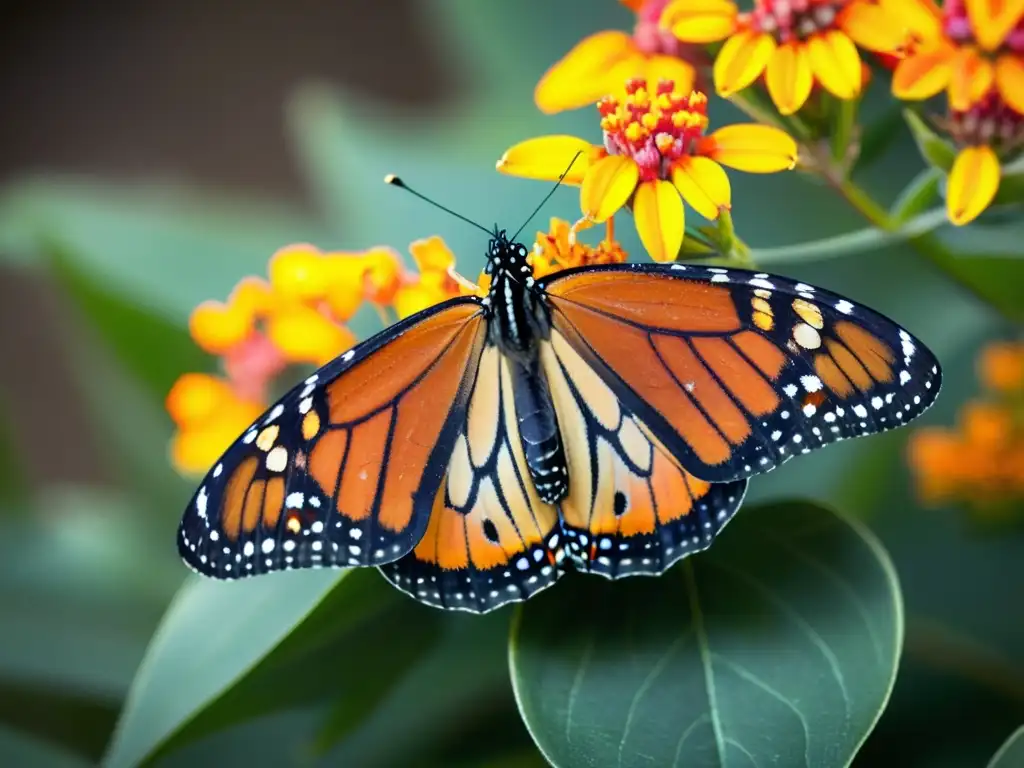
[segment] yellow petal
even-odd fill
[[[637,189],[633,207],[633,213],[636,227],[642,243],[652,259],[658,262],[667,262],[675,260],[682,245],[684,234],[684,209],[678,192],[672,183],[662,180],[656,180],[641,183]]]
[[[788,43],[777,48],[768,63],[766,75],[766,82],[770,96],[782,115],[791,115],[802,107],[811,93],[813,82],[813,78],[806,47],[798,43]]]
[[[878,0],[878,5],[891,17],[897,20],[899,28],[923,41],[929,41],[937,39],[943,34],[943,18],[941,9],[931,0]]]
[[[958,49],[952,61],[949,88],[949,102],[952,109],[960,111],[966,110],[982,99],[991,87],[994,76],[992,64],[972,48],[963,47]]]
[[[892,53],[901,49],[907,40],[907,33],[898,19],[893,17],[879,5],[868,0],[856,0],[842,10],[837,20],[838,26],[859,46],[869,51]]]
[[[584,215],[596,222],[604,222],[625,204],[636,187],[639,176],[638,166],[631,158],[623,156],[609,156],[600,160],[589,169],[583,181],[581,191],[581,208]]]
[[[795,166],[798,152],[796,142],[785,132],[770,126],[751,124],[724,126],[708,136],[700,144],[698,152],[730,168],[753,173],[768,173],[791,169]]]
[[[612,68],[626,59],[641,57],[631,36],[622,31],[603,31],[590,36],[581,41],[543,75],[535,88],[534,97],[537,107],[543,112],[549,114],[593,104],[610,91],[620,87],[622,83],[611,83],[607,76]]]
[[[204,422],[178,431],[172,438],[170,449],[170,459],[176,470],[183,474],[198,475],[208,471],[238,436],[259,417],[264,409],[263,405],[231,398],[221,404],[217,412]]]
[[[898,63],[893,74],[892,86],[893,94],[901,100],[922,100],[932,97],[949,84],[951,75],[951,62],[955,51],[946,45],[933,46],[917,51]]]
[[[1000,94],[1004,101],[1019,114],[1024,115],[1024,58],[1007,53],[1001,56],[997,61],[995,67],[995,81]]]
[[[822,34],[812,36],[808,43],[808,55],[811,68],[816,78],[826,90],[841,99],[852,99],[859,94],[862,83],[862,69],[860,56],[852,40],[844,32],[832,30]]]
[[[410,243],[409,250],[421,273],[432,272],[445,272],[455,264],[455,256],[440,236],[434,236],[418,240]]]
[[[315,246],[301,243],[280,248],[271,258],[268,267],[268,272],[271,285],[276,292],[284,297],[301,301],[314,301],[323,298],[326,293],[327,285],[323,255]]]
[[[649,58],[646,63],[646,79],[648,83],[656,83],[662,80],[670,80],[674,82],[677,90],[684,94],[689,94],[694,88],[696,77],[695,69],[691,64],[675,56],[656,55]]]
[[[994,51],[1002,44],[1009,33],[1024,17],[1024,0],[966,0],[965,4],[975,39],[985,51]]]
[[[294,305],[275,312],[268,320],[266,327],[267,336],[289,362],[323,365],[355,344],[356,339],[348,328],[333,322],[314,309],[301,305]]]
[[[172,419],[178,426],[185,427],[200,424],[208,419],[219,410],[221,406],[235,397],[230,385],[223,379],[209,374],[199,373],[185,373],[177,379],[165,398],[165,407]]]
[[[775,41],[770,35],[749,30],[744,30],[732,36],[724,43],[715,61],[713,71],[716,88],[720,95],[727,97],[748,86],[762,74],[775,48]]]
[[[716,220],[722,207],[731,208],[731,189],[728,177],[721,165],[707,157],[697,156],[690,156],[679,159],[672,169],[672,181],[687,203],[708,220]]]
[[[700,44],[718,42],[736,31],[736,22],[738,14],[738,7],[728,0],[678,0],[666,6],[660,21],[662,27],[668,29],[679,39],[685,42]]]
[[[496,164],[497,170],[510,175],[528,178],[555,181],[563,174],[578,153],[583,153],[577,158],[562,183],[576,185],[581,183],[586,172],[591,156],[599,149],[580,138],[564,135],[549,135],[526,140],[515,145],[506,151]]]
[[[227,305],[214,301],[205,301],[195,308],[189,317],[189,331],[196,344],[209,354],[224,354],[248,338],[253,329],[254,315],[238,305],[232,304]]]
[[[976,218],[990,203],[998,190],[1000,174],[1000,166],[998,158],[990,146],[981,145],[968,147],[962,150],[958,155],[949,174],[947,189],[947,211],[950,221],[955,225],[964,225]]]

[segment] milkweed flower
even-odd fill
[[[623,83],[632,78],[642,78],[654,82],[660,79],[674,80],[682,91],[688,91],[695,86],[695,68],[687,59],[697,57],[700,52],[690,49],[658,25],[659,19],[668,0],[622,0],[625,4],[637,13],[633,34],[617,30],[600,31],[583,39],[545,73],[535,88],[534,98],[537,106],[543,113],[549,114],[590,105],[606,94],[611,93],[621,96]]]
[[[947,212],[950,221],[955,225],[963,225],[972,221],[984,211],[994,199],[999,188],[1003,165],[1024,151],[1024,116],[1003,102],[995,91],[965,111],[951,111],[949,117],[941,123],[959,149],[948,176],[946,196]]]
[[[960,412],[956,428],[931,427],[915,431],[908,445],[908,460],[916,479],[918,494],[926,504],[965,502],[980,510],[991,511],[1024,498],[1024,385],[1024,343],[1010,342],[990,345],[982,351],[977,368],[984,390],[983,396],[969,402]]]
[[[548,232],[539,232],[529,258],[534,278],[538,279],[562,270],[581,266],[622,263],[627,260],[627,255],[620,245],[609,237],[602,239],[595,247],[577,240],[569,222],[552,216]]]
[[[910,31],[907,54],[895,67],[892,86],[894,96],[904,100],[924,100],[946,89],[951,110],[963,111],[978,103],[994,89],[1005,103],[1020,114],[1024,114],[1024,0],[1008,0],[1004,3],[985,0],[948,0],[941,9],[929,0],[887,0],[901,16],[903,26]]]
[[[357,339],[347,324],[363,305],[368,303],[402,318],[465,291],[454,277],[454,256],[441,239],[433,237],[411,243],[410,251],[418,269],[407,269],[393,249],[379,247],[360,252],[323,252],[309,244],[294,244],[278,250],[269,261],[267,279],[251,276],[242,279],[224,302],[207,300],[195,308],[188,321],[191,337],[202,350],[220,358],[221,374],[187,373],[176,380],[164,403],[176,427],[170,449],[172,464],[184,475],[205,472],[239,434],[267,408],[275,382],[291,366],[321,366],[354,345]]]
[[[722,165],[749,172],[768,173],[794,168],[797,160],[797,144],[784,132],[769,126],[749,124],[726,126],[706,135],[708,124],[706,95],[698,91],[682,92],[670,81],[662,81],[650,88],[646,82],[637,79],[627,82],[625,99],[606,97],[598,103],[603,135],[602,146],[572,136],[545,136],[527,140],[510,148],[498,161],[497,170],[511,175],[556,181],[577,157],[562,183],[581,186],[581,211],[589,222],[604,223],[624,206],[631,206],[638,234],[652,259],[663,262],[676,259],[685,231],[684,207],[680,196],[705,219],[717,219],[722,209],[731,209],[731,187]]]
[[[876,52],[891,52],[899,49],[905,41],[904,29],[899,22],[882,4],[866,0],[755,0],[753,11],[743,12],[730,0],[675,0],[666,7],[660,23],[683,42],[708,44],[724,41],[713,64],[714,82],[719,95],[728,97],[746,88],[763,75],[770,96],[782,115],[793,114],[804,105],[816,83],[838,98],[848,100],[860,95],[863,82],[863,66],[857,46]]]

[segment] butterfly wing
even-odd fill
[[[338,357],[286,394],[230,447],[204,479],[184,514],[178,533],[179,551],[187,564],[203,575],[232,578],[288,568],[377,564],[397,559],[411,550],[422,537],[465,414],[466,404],[486,336],[486,322],[477,299],[467,296],[445,302],[402,321]]]
[[[747,480],[710,484],[688,474],[642,421],[632,413],[556,329],[542,348],[542,360],[555,403],[569,463],[570,491],[561,504],[567,551],[578,569],[612,578],[642,574],[659,575],[683,557],[707,548],[741,505]]]
[[[706,481],[727,482],[769,471],[794,456],[842,439],[875,433],[905,424],[928,408],[938,394],[942,378],[937,360],[919,341],[886,317],[825,290],[763,273],[686,265],[623,264],[563,271],[541,282],[552,311],[552,325],[687,471]]]
[[[510,602],[523,601],[560,578],[563,555],[557,510],[540,500],[530,479],[515,417],[510,366],[495,345],[488,345],[483,353],[464,421],[452,448],[446,478],[437,491],[429,524],[419,544],[407,555],[379,569],[393,585],[430,606],[484,613]]]

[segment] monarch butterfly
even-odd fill
[[[334,566],[377,566],[391,583],[427,605],[481,613],[528,598],[556,581],[570,567],[610,578],[660,574],[683,557],[707,548],[741,505],[748,478],[829,443],[897,427],[920,415],[935,400],[942,380],[937,360],[921,343],[889,319],[834,293],[767,273],[679,264],[624,264],[577,267],[534,280],[526,247],[494,228],[487,253],[488,294],[449,299],[397,323],[334,359],[287,393],[233,443],[200,484],[177,532],[179,551],[188,565],[203,575],[229,580],[283,569]]]

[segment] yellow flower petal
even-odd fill
[[[361,305],[365,294],[367,274],[371,265],[363,253],[340,253],[326,254],[325,259],[329,285],[326,299],[332,312],[337,319],[345,321],[352,317]]]
[[[241,433],[261,415],[264,405],[231,398],[223,402],[216,413],[200,424],[179,430],[172,438],[170,449],[170,460],[176,470],[183,474],[196,475],[206,472]]]
[[[964,225],[975,219],[990,203],[998,190],[1000,175],[1000,166],[998,158],[991,147],[983,145],[967,147],[958,154],[949,175],[947,189],[947,211],[950,221],[955,225]]]
[[[612,81],[608,76],[613,67],[628,59],[643,59],[630,35],[620,31],[603,31],[590,36],[580,42],[546,72],[536,86],[534,94],[535,103],[542,112],[549,114],[593,104],[607,93],[621,87],[622,81]]]
[[[348,328],[333,322],[317,311],[303,305],[293,305],[275,312],[268,320],[266,330],[268,338],[281,352],[289,362],[323,365],[355,344],[356,339]]]
[[[437,235],[415,241],[410,244],[409,249],[421,273],[432,272],[445,272],[455,264],[455,256],[441,237]]]
[[[943,33],[943,18],[941,9],[931,0],[878,0],[878,4],[888,16],[896,20],[900,29],[922,41],[929,41],[939,38]]]
[[[954,53],[953,49],[945,45],[939,45],[922,49],[913,53],[898,63],[893,74],[892,87],[893,95],[902,100],[922,100],[932,97],[948,85],[951,77],[951,63]]]
[[[393,303],[398,318],[403,319],[449,298],[441,289],[422,283],[400,288],[396,294]]]
[[[583,215],[597,222],[605,221],[625,204],[636,187],[639,176],[638,166],[631,158],[623,156],[609,156],[600,160],[588,169],[581,188],[581,208]]]
[[[860,56],[852,40],[844,32],[832,30],[822,34],[811,36],[807,46],[810,65],[815,77],[825,89],[840,99],[852,99],[859,94],[862,84],[862,69]]]
[[[210,354],[223,354],[248,338],[253,328],[254,315],[243,307],[235,304],[225,304],[215,301],[205,301],[195,308],[189,317],[189,331],[196,344]]]
[[[659,23],[662,27],[668,29],[679,39],[685,42],[702,44],[717,42],[724,39],[736,31],[736,22],[738,14],[738,7],[728,0],[679,0],[669,4],[665,9]]]
[[[732,36],[724,43],[715,61],[713,71],[716,88],[720,95],[727,97],[748,86],[762,74],[775,48],[775,42],[770,35],[749,30],[744,30]]]
[[[710,220],[716,219],[722,207],[731,208],[731,186],[727,175],[721,165],[707,157],[697,156],[690,156],[679,159],[672,169],[672,181],[686,202],[700,214]]]
[[[798,43],[788,43],[777,48],[767,64],[766,81],[770,96],[782,115],[791,115],[802,107],[811,93],[813,82],[813,77],[806,48]]]
[[[984,50],[991,52],[999,48],[1009,33],[1024,17],[1024,0],[966,0],[965,4],[974,37]]]
[[[323,298],[326,293],[327,284],[322,253],[314,246],[308,244],[300,243],[281,248],[271,257],[268,270],[271,285],[276,292],[285,298],[303,301],[313,301]]]
[[[840,12],[837,22],[838,26],[859,46],[869,51],[891,53],[901,50],[907,39],[907,31],[899,21],[884,10],[882,6],[868,0],[855,0]]]
[[[641,183],[636,192],[633,208],[636,229],[645,248],[653,259],[658,262],[669,262],[675,260],[682,245],[684,234],[685,214],[678,190],[670,183],[663,180],[655,180]]]
[[[676,56],[656,55],[646,59],[645,78],[649,84],[657,83],[662,80],[672,80],[675,84],[675,89],[684,94],[688,94],[695,88],[696,74],[694,67],[688,62]]]
[[[226,381],[216,376],[200,373],[185,373],[177,379],[165,398],[165,407],[172,419],[178,426],[186,427],[204,422],[217,412],[220,407],[235,396]]]
[[[1001,96],[1005,102],[1019,114],[1024,115],[1024,57],[1008,53],[1000,56],[995,65],[995,82]]]
[[[949,88],[949,102],[952,109],[960,111],[967,110],[981,99],[991,87],[994,77],[993,65],[973,48],[964,47],[958,49],[952,61]]]
[[[751,124],[728,125],[707,136],[699,145],[699,154],[707,156],[725,166],[752,173],[769,173],[792,169],[796,164],[798,153],[796,142],[785,132],[770,126]]]
[[[555,181],[564,173],[577,153],[581,153],[564,179],[563,183],[571,185],[579,185],[582,181],[593,155],[600,156],[601,150],[588,142],[576,137],[564,135],[549,135],[526,140],[509,148],[497,162],[497,170],[510,175],[528,178]]]

